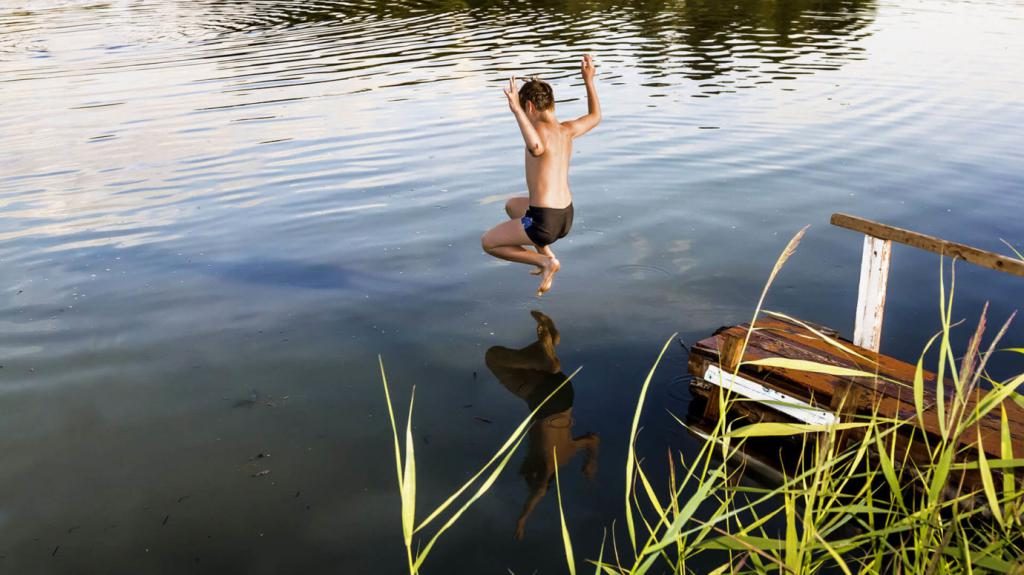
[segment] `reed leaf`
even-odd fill
[[[776,422],[750,424],[724,435],[734,439],[742,438],[757,437],[794,436],[794,435],[825,432],[831,430],[838,430],[860,428],[866,427],[868,423],[838,423],[826,425]]]
[[[635,444],[639,428],[639,422],[649,386],[655,372],[669,346],[675,340],[677,333],[667,339],[643,383],[634,413],[629,439],[625,475],[625,498],[627,531],[632,547],[636,552],[636,539],[633,515],[633,509],[630,501],[636,462]]]
[[[781,269],[796,250],[810,226],[808,225],[797,232],[789,241],[783,251],[777,259],[764,286],[753,315],[753,318],[750,324],[753,328],[759,315],[770,288]],[[740,358],[746,349],[749,342],[751,330],[748,330],[740,351]]]
[[[408,414],[405,438],[405,467],[403,477],[401,497],[402,501],[402,515],[403,531],[407,547],[411,546],[415,520],[416,488],[416,473],[414,449],[414,443],[411,431],[413,409],[415,397],[415,387],[413,387]]]
[[[989,467],[987,457],[981,441],[979,440],[977,444],[979,471],[982,480],[983,490],[993,515],[1002,528],[1006,527],[999,500],[996,494],[991,468]]]
[[[516,451],[521,442],[525,439],[526,435],[522,433],[512,448],[507,450],[504,456],[477,490],[442,526],[434,536],[418,554],[414,566],[413,573],[418,572],[419,568],[443,533],[453,526],[467,509],[488,491]]]
[[[557,500],[559,511],[561,527],[561,531],[565,554],[570,575],[576,575],[575,560],[570,535],[567,527],[561,493],[559,474],[557,460],[557,445],[552,450],[555,472],[555,477]]]
[[[1004,460],[1013,460],[1013,447],[1011,439],[1009,423],[1005,405],[1000,405],[1000,428],[1001,458]],[[1003,483],[1002,487],[1003,495],[1003,499],[1007,502],[1003,512],[1008,522],[1013,523],[1013,517],[1011,509],[1011,502],[1015,498],[1017,493],[1014,475],[1012,472],[1008,473],[1004,472],[1002,475]]]
[[[582,370],[582,365],[569,375],[566,379],[547,395],[515,429],[509,436],[496,453],[477,472],[421,522],[415,531],[420,531],[441,514],[457,500],[459,496],[471,487],[487,470],[493,464],[500,459],[509,448],[518,443],[520,436],[526,432],[534,417],[546,403],[576,376]]]
[[[1004,239],[1000,240],[1011,249],[1018,259],[1024,260],[1024,254],[1020,251],[1014,246]]]
[[[765,367],[774,367],[786,369],[846,377],[882,378],[871,372],[812,361],[786,358],[764,358],[759,360],[743,361],[742,365]]]

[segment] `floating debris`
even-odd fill
[[[489,424],[494,423],[490,420],[479,416],[474,416],[474,419],[483,423],[485,423]]]
[[[269,469],[266,469],[255,473],[250,476],[254,478],[261,477],[271,474]]]

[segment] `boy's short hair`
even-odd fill
[[[553,88],[548,83],[536,78],[529,78],[524,84],[519,91],[519,95],[520,105],[526,109],[526,102],[532,102],[538,111],[544,111],[554,108]]]

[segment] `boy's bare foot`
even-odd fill
[[[552,257],[547,260],[543,267],[541,277],[541,282],[538,288],[537,294],[538,298],[551,289],[554,276],[560,269],[560,264],[558,260]]]
[[[538,254],[544,255],[550,258],[554,258],[556,257],[550,246],[546,246],[542,248],[534,246]],[[544,269],[538,265],[535,269],[530,272],[531,275],[539,276],[543,273]]]

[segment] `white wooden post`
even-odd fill
[[[884,240],[865,234],[854,333],[854,344],[874,351],[879,351],[886,296],[888,274],[890,266],[892,241]]]

